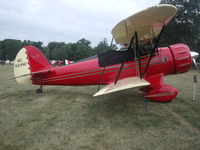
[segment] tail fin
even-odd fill
[[[41,51],[36,48],[32,46],[27,46],[23,48],[18,52],[18,53],[15,60],[14,65],[14,75],[18,83],[27,84],[31,84],[31,76],[32,74],[40,72],[40,73],[46,71],[44,70],[49,70],[53,68],[45,57],[42,53]]]

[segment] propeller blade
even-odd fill
[[[195,59],[194,58],[192,59],[195,66],[195,67],[200,74],[200,71],[198,67]]]
[[[197,65],[196,60],[199,56],[199,53],[193,51],[189,52],[191,53],[191,56],[195,67],[200,74],[200,71]]]
[[[193,51],[189,52],[191,53],[191,57],[195,59],[197,59],[199,57],[199,53]]]

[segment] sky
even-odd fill
[[[0,40],[7,39],[14,39],[25,40],[40,41],[47,45],[48,43],[53,41],[70,43],[71,42],[76,42],[82,38],[88,39],[92,43],[92,47],[96,45],[105,38],[107,38],[109,43],[112,38],[111,31],[114,26],[120,21],[128,17],[137,12],[147,8],[158,4],[161,0],[0,0]]]

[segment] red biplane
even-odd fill
[[[145,92],[144,97],[150,100],[163,102],[170,101],[176,97],[178,93],[177,89],[163,82],[163,77],[167,75],[183,73],[189,70],[192,65],[192,59],[197,57],[199,53],[193,52],[191,56],[190,50],[186,44],[176,44],[165,47],[158,48],[158,44],[165,27],[171,19],[175,16],[177,9],[171,5],[164,4],[149,8],[133,15],[121,21],[113,28],[112,33],[114,39],[117,44],[121,44],[122,48],[118,51],[110,50],[96,56],[90,57],[68,65],[60,67],[53,67],[40,51],[36,48],[32,46],[26,46],[20,50],[16,57],[14,67],[14,72],[17,82],[22,83],[29,83],[42,86],[43,85],[105,85],[102,89],[98,90],[93,96],[97,96],[131,88],[137,88]]]

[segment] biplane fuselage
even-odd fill
[[[47,61],[38,49],[37,52],[34,47],[30,46],[24,47],[29,55],[28,55],[30,70],[31,74],[31,78],[28,80],[31,80],[32,84],[39,85],[109,85],[115,82],[121,64],[118,64],[105,67],[99,67],[99,61],[98,57],[68,65],[60,67],[54,67],[49,64],[49,66]],[[147,72],[143,78],[150,83],[145,89],[146,97],[151,100],[158,101],[169,101],[176,97],[178,91],[173,87],[165,84],[163,80],[163,76],[172,74],[176,74],[185,72],[190,69],[192,64],[192,60],[189,48],[183,44],[176,44],[168,47],[158,48],[158,52],[154,55],[149,65]],[[119,81],[128,78],[139,77],[138,66],[138,60],[134,60],[125,63],[123,68],[118,79]],[[148,56],[144,56],[140,58],[142,70],[143,72],[148,60]],[[19,68],[20,66],[24,67],[22,63],[19,63]],[[42,70],[33,70],[38,68],[42,68]],[[17,67],[16,63],[14,67]],[[43,64],[43,68],[41,67]]]
[[[48,74],[44,74],[39,77],[37,75],[33,75],[32,79],[32,83],[38,85],[97,85],[101,84],[102,85],[106,85],[111,83],[115,80],[120,67],[120,64],[108,66],[104,68],[105,67],[99,67],[98,58],[94,58],[89,60],[60,67],[48,68],[52,71]],[[181,73],[188,71],[191,67],[192,62],[189,48],[185,45],[181,44],[171,45],[171,49],[168,47],[159,48],[158,52],[152,59],[144,79],[150,80],[151,76],[159,74],[167,75]],[[119,80],[124,78],[133,77],[139,76],[138,69],[138,61],[131,61],[126,63],[125,63],[124,67],[120,75]],[[149,57],[145,56],[147,57],[141,58],[141,65],[143,71]]]

